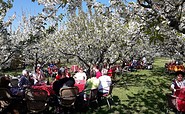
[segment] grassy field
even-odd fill
[[[156,58],[153,65],[154,68],[151,70],[139,70],[136,72],[129,72],[122,75],[118,75],[116,76],[115,87],[114,85],[112,96],[113,94],[113,101],[111,101],[112,106],[110,110],[105,102],[101,102],[101,108],[91,108],[85,113],[88,114],[165,114],[167,105],[166,102],[166,98],[165,94],[170,92],[169,89],[171,82],[174,77],[174,75],[169,75],[165,72],[164,65],[165,63],[170,61],[169,59],[163,58]],[[16,74],[20,74],[20,70],[15,72],[8,72],[6,73]]]
[[[169,87],[171,83],[171,81],[174,77],[174,75],[169,75],[165,73],[164,64],[169,61],[169,59],[161,58],[156,58],[154,62],[154,68],[151,70],[139,70],[136,72],[127,73],[121,76],[116,77],[117,81],[112,93],[113,95],[114,102],[112,102],[112,108],[109,110],[106,104],[106,102],[102,105],[101,109],[97,109],[90,112],[89,113],[99,114],[103,114],[107,113],[112,114],[165,114],[167,105],[166,104],[166,99],[165,94],[170,92]]]

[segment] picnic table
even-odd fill
[[[55,94],[55,93],[53,89],[52,84],[50,85],[45,84],[47,83],[42,83],[35,85],[31,86],[31,88],[36,89],[43,90],[47,91],[49,97],[50,96]],[[77,81],[76,79],[74,86],[78,87],[79,88],[79,92],[82,92],[84,90],[86,82],[85,80],[79,80]]]
[[[49,97],[50,96],[55,94],[55,93],[52,87],[52,85],[48,85],[44,83],[40,83],[42,84],[34,85],[30,88],[36,89],[43,90],[47,91]]]

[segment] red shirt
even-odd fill
[[[102,77],[102,73],[99,71],[96,72],[96,76],[97,80],[101,75]]]
[[[59,75],[57,74],[55,78],[57,80],[61,79],[61,75]]]
[[[107,75],[111,77],[113,72],[112,69],[109,69],[107,73]]]

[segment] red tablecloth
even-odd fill
[[[185,87],[184,87],[180,89],[180,91],[179,95],[178,95],[176,100],[177,104],[177,110],[183,112],[185,112]]]
[[[40,84],[42,85],[33,85],[32,88],[35,89],[43,90],[47,91],[48,95],[48,96],[56,94],[55,93],[53,89],[52,90],[52,85]]]
[[[82,92],[84,90],[86,82],[85,80],[76,80],[75,83],[74,87],[75,86],[79,88],[79,92]]]

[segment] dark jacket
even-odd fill
[[[54,82],[53,85],[53,89],[55,92],[55,94],[59,95],[59,91],[61,87],[62,88],[64,86],[70,87],[74,87],[75,81],[73,77],[67,78],[68,77],[64,78],[63,78]]]

